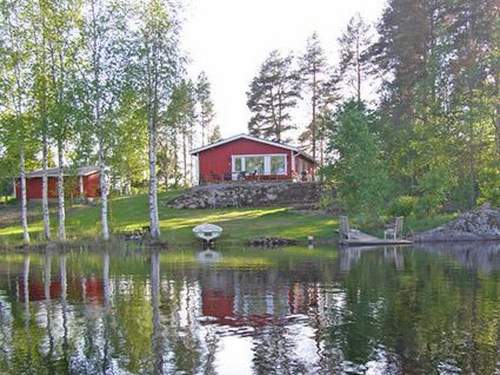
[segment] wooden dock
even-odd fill
[[[344,246],[368,246],[391,245],[408,245],[412,243],[412,241],[401,239],[381,239],[362,232],[357,230],[350,230],[348,239],[341,239],[340,244]]]

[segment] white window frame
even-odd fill
[[[235,169],[235,158],[241,158],[241,163],[242,171],[246,171],[246,157],[264,157],[264,175],[271,175],[270,170],[271,172],[271,157],[276,156],[284,157],[285,163],[285,168],[283,173],[278,175],[288,175],[288,153],[280,153],[278,154],[236,154],[231,156],[231,169],[233,180],[238,179],[238,173]]]

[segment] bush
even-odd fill
[[[402,216],[406,217],[410,216],[414,214],[418,203],[417,197],[411,196],[400,196],[395,199],[392,203],[389,209],[389,215],[394,216]]]
[[[482,169],[479,173],[478,183],[479,185],[479,196],[478,203],[481,204],[488,202],[491,203],[493,207],[500,207],[500,161],[496,161],[491,163]]]

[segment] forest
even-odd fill
[[[251,84],[248,94],[248,104],[253,114],[249,124],[249,132],[282,141],[294,130],[298,132],[301,143],[320,164],[323,181],[334,185],[338,193],[339,202],[346,211],[374,216],[385,210],[396,215],[429,215],[443,210],[452,211],[468,209],[486,202],[498,206],[500,202],[500,127],[498,94],[499,82],[499,54],[498,5],[493,1],[428,1],[390,0],[376,26],[368,25],[359,15],[354,15],[338,40],[338,63],[331,67],[316,34],[311,35],[303,54],[282,56],[278,51],[271,52]],[[295,110],[302,102],[309,107],[310,116],[306,128],[298,126]]]
[[[368,24],[357,14],[353,16],[338,40],[338,61],[332,65],[315,32],[306,42],[303,50],[288,54],[272,50],[248,88],[249,132],[264,138],[301,144],[320,164],[318,179],[336,188],[336,202],[324,201],[322,205],[338,204],[344,211],[369,217],[381,214],[429,216],[437,213],[469,209],[483,203],[500,204],[500,122],[498,112],[499,56],[498,5],[494,0],[389,0],[377,25]],[[157,192],[191,184],[192,167],[188,150],[221,138],[209,80],[203,72],[194,80],[186,72],[191,61],[181,47],[183,4],[162,0],[64,0],[56,1],[0,0],[0,188],[3,196],[11,192],[13,176],[21,177],[21,220],[24,242],[29,242],[25,178],[26,171],[58,166],[57,239],[65,239],[65,215],[64,166],[98,165],[101,169],[100,190],[102,238],[109,238],[108,195],[147,192],[152,238],[160,237]],[[43,222],[45,239],[55,237],[51,231],[46,176],[44,176]],[[308,108],[306,123],[298,113],[300,106]]]

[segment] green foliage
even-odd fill
[[[493,161],[482,168],[479,172],[478,184],[479,186],[479,196],[478,203],[481,204],[485,203],[489,203],[495,207],[500,207],[500,160],[495,160],[497,161]]]
[[[445,2],[390,0],[378,25],[379,39],[371,48],[369,61],[373,64],[372,71],[386,78],[382,80],[383,97],[378,109],[384,121],[380,124],[386,163],[402,194],[419,195],[419,211],[423,214],[439,211],[444,206],[469,209],[485,199],[481,197],[484,191],[492,191],[483,176],[491,162],[499,157],[500,136],[497,110],[498,82],[498,19],[494,1],[483,1],[480,6],[465,0]]]
[[[247,104],[252,114],[248,127],[251,134],[269,139],[283,140],[286,133],[295,128],[295,126],[292,120],[291,111],[295,108],[300,97],[300,76],[292,65],[293,61],[292,55],[282,57],[277,50],[273,50],[261,66],[259,73],[252,81],[247,96],[248,99]]]
[[[428,172],[420,179],[419,187],[418,187],[420,195],[416,207],[418,215],[425,215],[434,214],[441,211],[445,202],[447,202],[448,194],[451,189],[450,185],[454,184],[454,180],[448,168],[436,167]]]
[[[394,217],[399,216],[408,217],[414,214],[417,206],[418,199],[414,196],[403,195],[395,198],[390,207],[387,214]]]
[[[378,136],[374,131],[375,116],[355,101],[350,101],[343,105],[335,115],[330,127],[329,149],[338,155],[331,167],[331,175],[329,179],[336,185],[339,199],[345,210],[356,213],[362,212],[370,216],[377,216],[385,206],[391,190],[391,185],[383,159]]]

